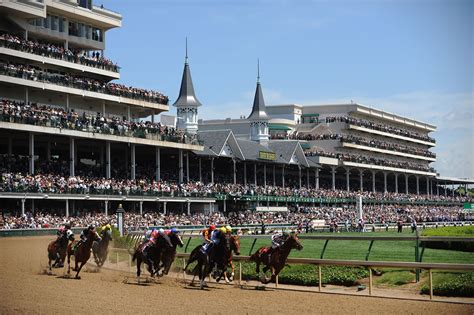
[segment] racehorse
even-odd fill
[[[64,234],[60,237],[59,242],[57,240],[50,242],[47,249],[48,253],[49,263],[49,271],[51,272],[52,267],[58,268],[63,267],[64,261],[66,256],[66,252],[69,241],[74,241],[74,236],[72,231],[68,230],[68,232]],[[53,265],[51,263],[54,259],[55,261]]]
[[[173,246],[171,247],[165,241],[161,250],[161,255],[158,255],[157,259],[154,260],[154,263],[156,263],[156,274],[158,274],[160,269],[163,268],[162,275],[167,275],[172,264],[175,259],[176,253],[176,248],[177,246],[181,247],[185,246],[181,238],[178,234],[172,234],[168,235]],[[161,266],[160,264],[161,261]]]
[[[261,277],[261,282],[265,284],[276,280],[276,277],[284,267],[288,256],[292,249],[302,250],[303,248],[296,234],[291,234],[280,247],[272,253],[270,258],[269,255],[269,251],[270,247],[262,247],[257,250],[250,258],[250,260],[256,262],[256,274],[260,273],[260,264],[262,263],[266,266],[262,269],[265,274],[269,269],[273,272],[270,278],[263,275],[263,280]]]
[[[141,266],[142,262],[145,262],[152,277],[155,275],[158,275],[159,270],[163,267],[163,275],[168,273],[172,263],[174,261],[176,253],[176,247],[178,246],[182,247],[184,244],[180,236],[174,233],[169,235],[172,246],[171,248],[163,237],[159,237],[156,244],[150,244],[148,250],[149,260],[145,255],[143,251],[145,245],[150,243],[147,241],[141,243],[136,249],[132,257],[132,261],[137,261],[137,278],[139,279],[141,272]],[[160,266],[160,262],[162,263]]]
[[[224,270],[227,266],[227,255],[230,250],[230,238],[227,234],[221,238],[219,244],[212,246],[208,253],[203,249],[201,245],[197,246],[191,253],[188,262],[183,270],[186,271],[189,265],[195,261],[197,261],[197,265],[195,267],[193,271],[193,278],[191,284],[193,284],[196,275],[198,275],[200,282],[200,288],[203,289],[205,284],[205,279],[210,273],[213,268],[215,270],[214,274],[218,282],[224,274]]]
[[[101,240],[99,241],[94,241],[92,245],[92,250],[94,258],[95,261],[98,267],[101,267],[105,262],[107,258],[108,254],[108,247],[109,243],[112,239],[112,234],[110,230],[111,229],[108,229],[101,232]]]
[[[228,283],[232,281],[233,281],[235,271],[235,267],[233,263],[232,256],[232,252],[236,254],[236,255],[240,255],[240,236],[236,235],[232,236],[230,236],[230,249],[227,254],[227,265],[224,272],[224,278],[227,284]],[[227,275],[227,267],[230,266],[232,270],[230,278]]]
[[[80,271],[90,258],[92,245],[94,241],[100,241],[101,239],[95,230],[88,230],[87,240],[84,242],[80,242],[77,246],[73,246],[76,242],[70,243],[67,248],[68,274],[70,274],[70,258],[73,254],[75,257],[75,268],[72,270],[77,271],[75,278],[80,279],[79,275]],[[80,265],[78,269],[79,263]]]

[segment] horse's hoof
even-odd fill
[[[79,276],[77,276],[74,278],[80,280],[82,278]]]

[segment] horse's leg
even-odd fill
[[[78,269],[77,268],[77,272],[75,278],[77,279],[81,279],[79,275],[80,271],[85,264],[84,262],[80,262],[80,265]]]
[[[69,252],[67,254],[67,258],[68,268],[67,273],[69,276],[70,272],[70,256],[71,256]]]

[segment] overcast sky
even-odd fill
[[[437,140],[437,162],[433,165],[443,176],[474,177],[474,117],[473,58],[474,0],[394,0],[390,1],[262,0],[121,0],[94,1],[123,15],[123,27],[106,33],[106,55],[121,65],[121,81],[129,85],[158,90],[169,96],[172,102],[177,98],[182,73],[186,35],[189,43],[189,60],[197,96],[203,104],[198,115],[205,119],[247,116],[250,112],[256,79],[256,59],[260,58],[262,86],[266,104],[294,103],[310,105],[353,101],[437,125],[438,129],[433,135]],[[171,107],[171,114],[175,114],[175,109]]]

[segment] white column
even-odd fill
[[[452,197],[454,197],[454,184],[450,185],[452,186]]]
[[[397,173],[394,174],[395,178],[395,193],[399,194],[398,193],[398,178],[399,174]]]
[[[247,164],[248,163],[244,162],[244,185],[247,185]]]
[[[104,101],[103,99],[102,104],[102,114],[105,118],[106,110],[105,99]]]
[[[131,179],[134,180],[136,179],[136,146],[135,144],[131,144]]]
[[[376,172],[374,171],[372,171],[372,190],[374,194],[376,191],[376,180],[375,182]]]
[[[266,187],[267,179],[267,177],[266,174],[267,176],[266,171],[266,165],[264,162],[264,187]]]
[[[211,158],[211,183],[214,184],[214,158]]]
[[[131,110],[130,106],[127,106],[127,120],[130,121],[131,119]]]
[[[106,141],[106,154],[105,152],[106,158],[106,178],[110,179],[111,177],[111,145],[110,141]]]
[[[315,189],[319,190],[319,168],[316,168],[315,171]]]
[[[139,207],[140,215],[143,215],[143,201],[140,201],[139,203]]]
[[[438,181],[435,182],[436,184],[437,195],[439,198],[439,185]]]
[[[407,194],[409,193],[408,184],[408,174],[405,173],[404,176],[405,174],[405,193]]]
[[[179,166],[179,183],[183,183],[183,176],[184,178],[183,171],[184,173],[183,166],[183,152],[180,148],[178,151],[179,160],[178,158]]]
[[[254,163],[254,185],[257,186],[257,165],[258,164]]]
[[[444,188],[444,193],[446,199],[447,196],[447,186],[446,181],[443,186]]]
[[[66,111],[69,111],[70,106],[69,101],[69,94],[66,94],[66,105],[65,103],[66,107]]]
[[[29,92],[28,87],[25,87],[25,104],[28,104],[29,100]]]
[[[34,160],[35,156],[34,151],[34,134],[30,132],[29,135],[29,172],[30,174],[34,174],[35,170]]]
[[[202,167],[201,162],[202,164],[202,159],[200,156],[198,161],[199,163],[199,181],[202,182]]]
[[[31,212],[34,213],[34,199],[31,199]]]
[[[159,147],[156,147],[155,152],[155,179],[156,181],[160,181],[161,179],[161,151]]]
[[[224,198],[223,203],[223,212],[226,213],[227,211],[226,206],[227,208],[226,204],[226,200]]]
[[[236,161],[235,159],[231,160],[233,161],[233,182],[235,186],[236,183],[236,179],[237,181],[236,174]]]
[[[8,156],[10,157],[12,156],[13,146],[13,140],[11,136],[9,136],[8,139]]]
[[[65,199],[65,216],[68,217],[69,217],[69,200],[67,199]]]
[[[349,191],[350,189],[350,169],[346,169],[346,190]]]
[[[426,195],[429,196],[430,194],[429,183],[429,179],[430,178],[426,177]]]
[[[107,200],[105,200],[104,203],[104,208],[105,216],[108,216],[108,205],[109,201]]]
[[[332,190],[334,191],[336,188],[335,182],[336,168],[335,166],[331,166],[332,182]]]
[[[191,202],[189,201],[187,201],[187,215],[190,216],[191,214]]]
[[[417,174],[416,179],[416,194],[419,195],[419,177]]]
[[[273,185],[275,188],[276,184],[276,166],[274,163],[273,168],[273,173],[272,171],[273,179]]]
[[[300,190],[302,185],[301,184],[301,179],[302,175],[301,174],[301,167],[302,166],[298,165],[299,180],[299,186]]]
[[[190,181],[189,164],[189,151],[187,151],[186,154],[186,180],[187,178],[186,182],[189,183]]]
[[[282,165],[282,187],[285,188],[285,167],[286,166]]]
[[[47,143],[46,152],[46,157],[47,161],[51,161],[51,143],[48,139]]]
[[[384,193],[387,193],[387,172],[384,171],[383,173],[384,177]]]
[[[21,213],[23,217],[25,213],[25,201],[26,201],[25,199],[21,199]]]
[[[163,214],[166,215],[167,213],[167,203],[168,202],[164,201],[163,206]]]
[[[154,123],[155,123],[155,113],[153,110],[151,113],[151,122]]]
[[[363,175],[364,171],[365,170],[361,169],[359,171],[360,185],[360,189],[359,189],[362,193],[363,191]]]
[[[70,176],[75,176],[75,156],[76,158],[75,149],[76,149],[75,144],[75,139],[71,137],[70,138],[70,150],[69,148],[70,154]]]
[[[310,179],[309,172],[309,168],[305,169],[307,170],[306,173],[306,179],[307,177],[306,185],[309,190],[310,187],[310,183],[309,185]]]

